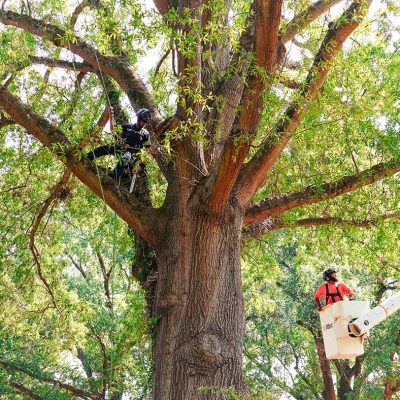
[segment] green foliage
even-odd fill
[[[134,249],[124,224],[74,178],[46,213],[34,238],[40,266],[33,261],[28,236],[44,203],[63,174],[63,164],[22,129],[12,125],[0,129],[0,359],[9,365],[0,367],[0,399],[27,398],[14,392],[10,382],[19,381],[43,399],[72,399],[77,397],[45,380],[55,378],[92,393],[107,389],[110,396],[120,391],[134,400],[151,395],[151,341],[147,317],[144,294],[130,275]],[[243,287],[246,304],[245,371],[251,399],[318,398],[324,387],[314,339],[320,332],[312,296],[326,267],[340,268],[341,278],[355,290],[358,298],[374,302],[383,284],[396,286],[399,278],[398,249],[399,223],[394,219],[363,229],[330,225],[317,228],[280,230],[243,247]],[[76,43],[76,34],[104,54],[127,58],[144,78],[163,117],[173,115],[177,106],[186,107],[187,120],[158,143],[166,160],[171,159],[171,142],[191,136],[198,146],[210,146],[209,121],[199,123],[195,114],[195,106],[207,116],[215,99],[219,112],[228,102],[217,92],[223,79],[237,74],[242,64],[250,65],[251,73],[265,75],[254,63],[254,53],[241,51],[238,40],[247,27],[251,1],[233,0],[228,23],[224,22],[227,1],[211,0],[192,12],[173,8],[162,19],[151,6],[135,0],[105,1],[99,7],[85,7],[74,30],[68,21],[79,1],[43,0],[32,2],[7,1],[8,9],[26,12],[64,29],[66,34],[56,39],[69,45]],[[384,161],[399,158],[400,84],[399,26],[396,18],[400,11],[398,1],[386,0],[352,37],[334,63],[321,96],[312,103],[290,143],[268,175],[265,185],[256,195],[253,201],[315,186],[351,175]],[[105,97],[103,83],[95,74],[87,75],[77,84],[77,71],[31,65],[30,56],[69,59],[63,51],[25,31],[2,26],[0,30],[0,83],[12,77],[8,88],[63,131],[75,148],[88,138],[93,146],[110,142],[109,134],[92,130],[107,103],[118,99],[126,107],[126,98],[117,87]],[[311,216],[339,217],[351,221],[373,220],[389,211],[397,211],[400,203],[399,176],[394,176],[336,199],[295,209],[282,215],[282,221],[293,227],[297,220]],[[265,107],[250,158],[271,135],[289,103],[301,97],[282,83],[289,80],[303,82],[328,28],[328,17],[322,16],[297,36],[303,46],[286,45],[300,54],[301,66],[295,71],[281,67],[270,83],[272,88],[264,93]],[[347,398],[355,400],[381,399],[386,378],[399,376],[400,364],[389,356],[399,352],[397,315],[376,328],[367,344],[364,367]],[[159,208],[164,202],[167,184],[153,159],[144,154],[153,204]],[[209,89],[195,80],[199,71],[190,63],[179,79],[174,74],[172,52],[177,52],[191,60],[201,56],[202,72],[209,78]],[[282,34],[286,30],[287,22],[314,2],[291,0],[284,2]],[[224,70],[216,67],[224,45],[236,61]],[[231,388],[200,388],[205,393],[214,392],[235,400],[241,397]],[[158,69],[148,61],[151,54],[163,54],[172,50]],[[202,25],[192,15],[204,12],[211,17]],[[236,144],[244,143],[246,137],[238,136]],[[110,167],[114,161],[105,160],[102,165]],[[108,284],[103,275],[110,271]],[[204,45],[199,55],[199,42]],[[239,77],[246,86],[245,76]]]

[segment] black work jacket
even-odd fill
[[[138,151],[143,148],[144,144],[149,140],[149,132],[145,129],[141,128],[136,124],[122,124],[122,137],[127,145]]]

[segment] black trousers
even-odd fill
[[[111,174],[114,179],[117,180],[125,175],[129,176],[132,165],[134,164],[136,160],[135,153],[131,152],[131,160],[123,160],[122,156],[126,150],[125,146],[111,144],[107,145],[101,146],[88,153],[87,153],[86,157],[92,161],[96,158],[99,158],[106,155],[113,155],[118,158],[118,162]],[[129,172],[124,173],[125,169]]]
[[[109,144],[111,145],[107,145],[101,146],[88,153],[87,153],[86,157],[90,160],[92,161],[96,158],[98,158],[107,155],[113,155],[119,157],[121,156],[123,151],[123,147],[120,145]]]

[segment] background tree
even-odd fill
[[[388,258],[397,253],[396,241],[392,235],[399,235],[396,222],[362,231],[350,227],[340,231],[336,228],[318,228],[307,234],[297,231],[271,234],[263,245],[249,245],[244,250],[244,286],[247,309],[247,334],[245,340],[246,371],[250,378],[251,386],[256,394],[267,390],[271,393],[278,392],[277,399],[281,396],[298,399],[379,399],[395,395],[396,368],[399,349],[398,336],[398,316],[394,316],[372,330],[371,336],[365,343],[365,354],[354,360],[327,360],[323,349],[320,325],[315,309],[313,293],[321,282],[321,273],[327,266],[333,264],[340,269],[340,277],[356,291],[357,300],[370,300],[372,306],[381,302],[383,297],[390,295],[397,290],[398,274],[396,263],[386,261],[387,268],[382,268],[379,253],[383,251]],[[264,253],[264,244],[270,251],[263,258],[263,268],[259,268],[260,250]],[[390,234],[385,233],[386,244],[381,247],[380,240],[384,230]],[[316,267],[320,273],[315,275]]]
[[[7,152],[2,169],[5,197],[34,183],[43,189],[35,196],[43,195],[44,182],[54,182],[33,223],[28,245],[38,277],[54,309],[58,308],[54,287],[43,274],[43,259],[33,238],[54,200],[60,197],[70,172],[114,211],[154,252],[157,263],[157,276],[153,266],[132,274],[147,292],[151,313],[155,317],[153,397],[158,400],[168,399],[229,398],[224,388],[246,393],[242,369],[242,345],[245,317],[241,284],[240,253],[243,226],[246,239],[278,229],[327,224],[363,227],[397,217],[398,195],[396,178],[389,178],[400,170],[398,151],[398,79],[394,76],[399,62],[396,51],[395,18],[399,6],[389,1],[368,18],[369,1],[321,1],[316,3],[283,1],[155,1],[156,11],[134,1],[88,2],[68,4],[61,2],[16,3],[6,0],[0,13],[2,50],[0,101],[3,142]],[[107,170],[84,159],[85,146],[105,139],[97,127],[102,127],[104,100],[119,107],[148,108],[154,113],[152,136],[156,165],[148,161],[151,196],[131,195],[107,175]],[[170,71],[159,63],[146,81],[140,57],[144,48],[164,41],[174,64]],[[14,174],[18,166],[36,167],[40,175]],[[110,270],[99,259],[105,291]],[[116,84],[124,99],[109,95],[109,85]],[[10,258],[16,249],[7,241],[4,254]],[[114,392],[113,383],[103,384],[104,396]],[[15,216],[8,215],[12,231],[16,229]],[[29,199],[32,208],[44,198]],[[21,209],[26,210],[26,198],[21,194]],[[73,198],[84,188],[76,185]],[[67,72],[52,74],[53,67]]]

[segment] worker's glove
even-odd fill
[[[149,138],[150,134],[149,136],[149,131],[147,129],[143,128],[141,128],[139,132],[139,135],[143,137]]]
[[[127,152],[123,154],[121,158],[123,162],[127,162],[131,160],[132,156],[133,155],[129,152]]]

